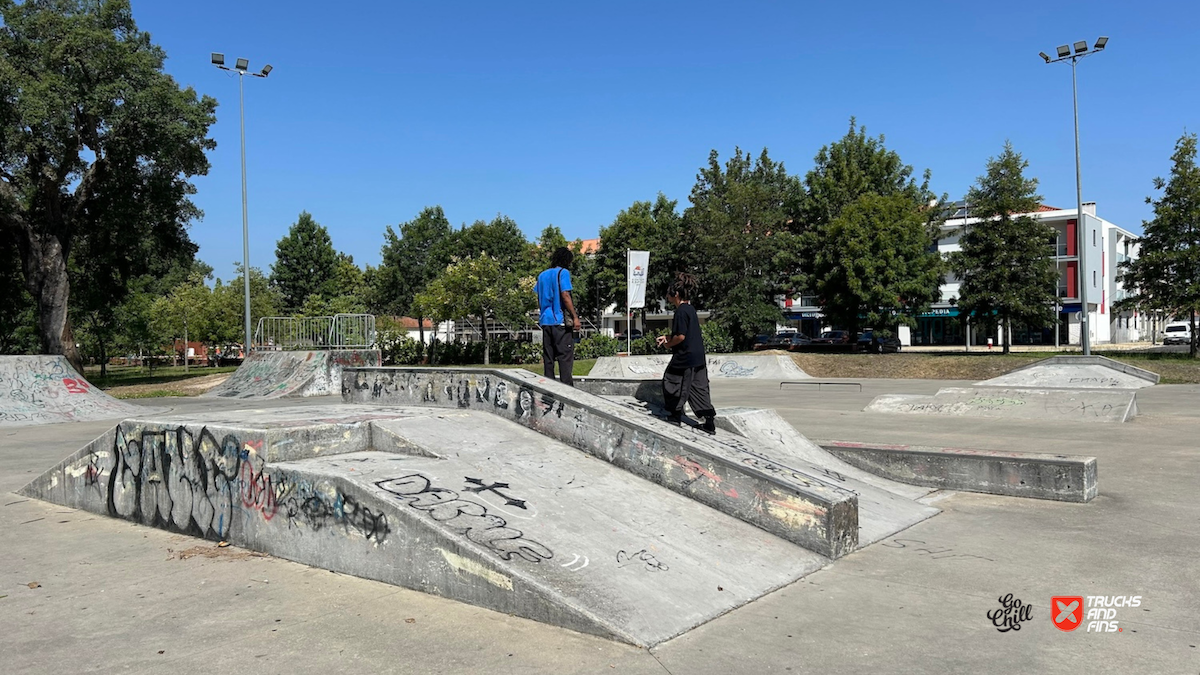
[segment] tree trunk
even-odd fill
[[[1196,321],[1197,317],[1197,312],[1193,309],[1190,316],[1190,340],[1189,353],[1191,358],[1196,358],[1198,345],[1197,342],[1197,325]]]
[[[189,373],[189,367],[188,352],[189,348],[188,337],[188,324],[185,316],[184,325],[184,348],[183,352],[184,364],[184,369],[185,373]]]
[[[1006,355],[1011,353],[1011,318],[1006,318],[1001,321],[1001,337],[1003,345],[1002,353]]]
[[[417,348],[421,350],[417,357],[417,363],[425,363],[425,319],[418,316],[417,319],[417,334],[421,336],[421,346]]]
[[[486,316],[481,316],[482,336],[484,343],[484,365],[490,365],[490,343],[488,339],[487,326],[487,321]]]
[[[58,235],[36,233],[27,227],[23,236],[19,238],[26,288],[36,302],[38,314],[38,330],[42,354],[65,356],[74,368],[82,374],[82,361],[75,346],[68,320],[69,281],[66,263],[67,253]]]

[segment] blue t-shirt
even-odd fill
[[[560,291],[572,291],[570,271],[563,268],[554,267],[543,271],[537,278],[536,289],[539,305],[539,324],[543,326],[564,326],[564,312],[562,307]]]

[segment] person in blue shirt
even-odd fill
[[[669,336],[659,336],[656,341],[659,346],[670,349],[673,355],[664,372],[662,383],[665,405],[668,415],[667,421],[677,426],[681,424],[685,405],[690,404],[694,414],[703,419],[701,429],[710,434],[715,434],[715,410],[711,401],[709,377],[707,372],[705,347],[698,316],[690,302],[698,287],[698,280],[693,274],[679,273],[668,289],[666,298],[675,308]]]
[[[539,324],[542,330],[543,360],[544,375],[549,378],[555,378],[555,365],[557,362],[561,382],[573,387],[574,333],[580,330],[581,324],[573,304],[571,294],[572,288],[570,270],[574,255],[566,247],[560,247],[552,253],[550,267],[538,275],[535,289],[539,305]]]

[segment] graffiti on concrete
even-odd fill
[[[645,548],[634,552],[628,552],[625,550],[618,551],[616,555],[616,564],[620,568],[635,566],[650,572],[662,572],[669,571],[669,566],[659,560],[652,554]]]
[[[739,365],[737,361],[731,359],[723,362],[719,368],[719,372],[722,376],[731,378],[742,377],[753,377],[757,367],[746,367]]]
[[[96,389],[67,365],[62,356],[0,356],[0,423],[28,423],[99,419],[124,415],[137,410],[137,406],[119,401]]]
[[[325,354],[318,352],[271,352],[252,354],[222,386],[216,395],[229,398],[274,397],[287,393],[304,385],[320,375],[326,369]]]
[[[490,550],[505,560],[521,559],[534,563],[553,558],[553,552],[541,543],[527,538],[522,531],[513,527],[502,517],[490,512],[484,504],[462,497],[455,490],[434,486],[428,478],[418,473],[403,476],[376,482],[376,486],[396,497],[408,507],[424,513],[427,517],[473,542]]]
[[[324,482],[315,485],[309,480],[294,481],[278,473],[274,478],[273,498],[280,518],[285,519],[290,529],[306,528],[314,532],[339,528],[347,535],[356,534],[377,544],[385,541],[391,531],[386,514],[373,510],[354,497]],[[262,517],[268,518],[265,510]]]
[[[108,475],[102,487],[109,514],[141,523],[210,538],[226,538],[232,523],[235,506],[239,503],[239,481],[244,448],[236,436],[225,435],[219,439],[205,426],[196,435],[184,427],[155,429],[123,424],[117,427],[110,456],[92,456],[87,474],[91,483],[100,487],[99,477]]]
[[[509,506],[514,506],[523,510],[527,509],[525,500],[517,499],[501,492],[500,489],[507,489],[511,487],[508,483],[496,482],[486,485],[484,480],[476,478],[464,477],[464,481],[469,485],[462,489],[466,492],[471,492],[475,493],[490,492],[505,500],[505,504]]]

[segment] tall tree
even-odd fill
[[[441,206],[425,207],[413,220],[400,224],[399,237],[390,225],[386,228],[381,255],[381,264],[373,275],[372,291],[374,311],[394,315],[416,314],[420,335],[421,349],[425,345],[423,313],[413,304],[415,298],[450,262],[450,243],[453,232]]]
[[[204,339],[215,345],[241,344],[244,340],[243,326],[244,314],[244,285],[243,268],[241,263],[235,263],[237,275],[226,284],[219,277],[213,286],[212,312],[211,319],[208,325],[209,333]],[[283,311],[282,296],[263,274],[259,268],[252,267],[250,278],[251,300],[251,315],[259,317],[279,316]]]
[[[791,288],[793,272],[798,265],[798,240],[793,231],[801,195],[800,181],[787,173],[784,166],[770,158],[766,149],[755,159],[738,148],[722,169],[717,151],[711,152],[707,166],[701,168],[690,196],[690,205],[683,215],[688,236],[680,242],[681,258],[699,274],[701,285],[697,306],[712,310],[712,319],[728,331],[738,347],[747,348],[754,335],[773,328],[782,317],[777,297]]]
[[[284,237],[278,241],[275,253],[276,260],[272,267],[271,283],[281,294],[284,311],[289,314],[299,312],[311,294],[321,293],[332,297],[336,292],[333,286],[337,276],[338,257],[327,230],[313,219],[307,211],[303,211]]]
[[[209,166],[205,153],[216,145],[206,134],[215,117],[216,101],[180,87],[163,69],[166,53],[135,25],[128,0],[0,0],[0,227],[14,235],[21,255],[24,285],[36,303],[42,352],[64,355],[80,365],[67,316],[72,284],[67,266],[74,246],[91,238],[103,243],[110,256],[128,265],[123,273],[126,280],[143,271],[145,248],[175,250],[190,246],[185,227],[201,213],[188,198],[195,191],[188,178],[207,173]]]
[[[479,319],[485,347],[483,363],[490,364],[489,320],[506,322],[521,321],[535,306],[534,281],[532,276],[520,276],[515,272],[505,269],[499,260],[486,253],[480,253],[477,257],[454,261],[417,296],[417,304],[434,317],[440,319],[463,317],[474,317]]]
[[[1189,319],[1191,339],[1189,353],[1194,358],[1198,354],[1197,314],[1200,310],[1200,169],[1196,165],[1197,137],[1195,133],[1186,133],[1176,142],[1170,178],[1154,178],[1154,189],[1164,192],[1157,201],[1148,197],[1146,201],[1154,207],[1154,218],[1144,223],[1144,233],[1137,258],[1121,264],[1120,279],[1134,294],[1131,300],[1146,309],[1166,312],[1175,317],[1185,317]]]
[[[625,311],[627,300],[627,249],[650,251],[649,275],[647,279],[647,299],[650,304],[663,297],[675,272],[684,270],[681,248],[683,221],[677,209],[677,201],[667,199],[661,192],[654,201],[636,201],[629,207],[621,211],[610,225],[600,230],[600,247],[595,259],[594,283],[598,286],[600,305],[615,303],[619,311]]]
[[[478,220],[471,225],[456,232],[448,244],[450,256],[462,259],[478,257],[482,253],[486,253],[500,264],[506,270],[527,273],[531,271],[524,268],[526,259],[527,240],[515,221],[505,215],[499,215],[489,222]]]
[[[978,324],[990,328],[1001,326],[1004,353],[1010,352],[1010,330],[1014,321],[1031,326],[1046,326],[1051,322],[1058,274],[1055,262],[1046,253],[1055,242],[1056,234],[1053,228],[1028,215],[1036,211],[1042,199],[1037,192],[1037,179],[1025,179],[1024,172],[1029,163],[1006,142],[1003,153],[987,161],[987,171],[968,192],[969,217],[977,220],[960,235],[961,250],[951,256],[951,267],[961,281],[958,305],[961,312],[973,316]]]
[[[0,228],[0,287],[7,290],[0,294],[0,354],[17,354],[36,353],[38,349],[36,310],[33,300],[24,287],[21,272],[21,259],[16,244],[10,233]]]
[[[897,323],[915,325],[914,315],[927,310],[930,304],[939,298],[943,264],[928,230],[926,216],[903,194],[886,195],[865,194],[843,209],[838,217],[818,230],[821,244],[812,263],[815,288],[826,316],[836,325],[844,326],[855,335],[864,324],[885,331]]]

